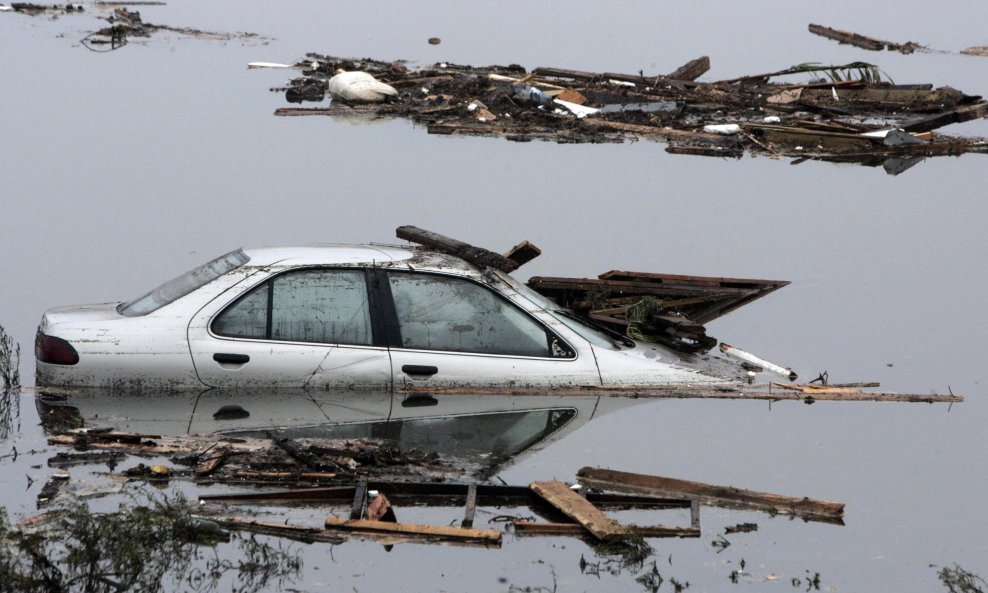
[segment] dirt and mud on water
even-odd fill
[[[335,95],[330,107],[285,107],[274,113],[283,116],[320,115],[406,118],[425,126],[430,134],[460,134],[499,137],[514,141],[546,140],[562,143],[594,143],[644,139],[665,142],[669,153],[737,158],[746,154],[791,158],[795,165],[808,159],[882,166],[891,174],[898,174],[927,157],[988,152],[988,140],[936,133],[940,127],[987,116],[988,102],[950,87],[934,88],[932,84],[895,84],[877,65],[861,62],[838,65],[806,63],[775,71],[742,76],[717,82],[694,82],[710,68],[708,57],[697,58],[670,74],[591,72],[542,67],[530,71],[519,65],[477,67],[443,63],[412,69],[406,62],[344,58],[313,53],[293,64],[252,63],[251,67],[290,67],[302,73],[274,91],[284,92],[289,103],[318,102]],[[366,72],[395,91],[382,102],[363,102],[335,92],[330,83],[338,72]]]

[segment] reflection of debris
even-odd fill
[[[325,84],[338,69],[366,72],[397,90],[399,95],[387,104],[361,105],[357,111],[333,107],[278,109],[276,115],[349,115],[357,112],[370,117],[406,117],[426,126],[429,133],[496,136],[519,141],[539,139],[561,142],[619,142],[627,138],[645,138],[669,143],[669,152],[734,157],[744,152],[875,165],[894,159],[988,152],[988,141],[939,135],[917,136],[917,143],[890,145],[867,133],[900,128],[913,134],[947,125],[941,117],[950,112],[961,121],[985,116],[985,101],[946,87],[934,90],[931,85],[898,85],[883,81],[883,74],[875,65],[859,62],[841,65],[802,64],[782,70],[710,83],[692,81],[709,67],[709,60],[701,58],[668,75],[600,73],[541,67],[529,72],[518,65],[475,67],[443,63],[411,71],[403,63],[340,58],[310,53],[293,66],[304,74],[280,91]],[[830,80],[792,81],[793,76],[825,74]],[[703,130],[738,130],[729,136]],[[890,167],[893,173],[905,168]],[[971,111],[954,113],[962,107]]]
[[[841,523],[845,504],[835,502],[779,495],[676,479],[595,468],[584,467],[577,474],[582,483],[605,490],[661,496],[695,497],[708,504],[738,508],[747,508],[775,513],[794,515],[809,520]]]
[[[160,481],[178,477],[191,477],[212,482],[261,483],[322,483],[345,480],[354,476],[385,472],[387,467],[402,466],[407,470],[415,466],[424,472],[433,471],[440,474],[447,467],[439,463],[435,455],[410,451],[402,452],[371,439],[330,439],[308,438],[291,439],[275,435],[271,440],[252,438],[235,438],[213,435],[181,437],[75,430],[50,437],[48,443],[129,455],[153,457],[168,456],[174,464],[193,466],[193,471],[161,465],[139,465],[126,471],[129,478]]]
[[[883,50],[896,51],[905,54],[909,54],[919,50],[927,50],[925,46],[912,42],[901,44],[894,42],[877,39],[846,31],[838,30],[815,24],[811,24],[807,27],[811,33],[835,40],[843,44],[849,44],[866,50],[879,51]]]
[[[203,554],[200,545],[212,546],[231,537],[222,534],[215,522],[191,517],[192,506],[179,496],[135,505],[110,513],[92,512],[82,503],[70,503],[60,509],[10,526],[6,511],[0,509],[0,566],[4,567],[2,587],[4,591],[110,591],[219,590],[222,584],[231,590],[247,593],[283,589],[299,576],[301,562],[298,553],[251,538],[235,538],[234,561],[213,553]]]

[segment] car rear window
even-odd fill
[[[179,276],[157,287],[141,297],[120,305],[117,311],[122,315],[128,317],[134,317],[146,315],[198,289],[219,277],[238,268],[248,262],[249,258],[242,250],[238,249],[210,261]]]

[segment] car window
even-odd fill
[[[127,317],[143,316],[156,310],[198,289],[219,277],[242,266],[249,261],[249,257],[241,250],[236,250],[208,262],[173,279],[159,286],[142,296],[129,302],[121,304],[117,309],[120,314]]]
[[[276,340],[280,341],[371,345],[373,339],[365,278],[362,270],[307,269],[285,273],[263,283],[220,314],[212,324],[213,333],[221,336]]]
[[[390,272],[389,280],[398,320],[402,346],[406,348],[540,357],[571,356],[569,350],[540,324],[502,297],[482,286],[464,279],[437,275]]]

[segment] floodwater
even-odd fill
[[[875,62],[898,83],[932,83],[988,96],[988,58],[956,55],[964,47],[984,44],[988,5],[973,0],[947,3],[932,16],[927,3],[782,5],[775,3],[552,5],[516,2],[476,5],[178,2],[140,8],[145,21],[217,31],[259,32],[264,40],[219,42],[163,34],[106,54],[89,52],[76,41],[102,25],[95,12],[55,17],[0,13],[0,271],[0,322],[25,349],[21,370],[30,384],[33,331],[44,309],[58,305],[124,300],[240,244],[391,241],[394,227],[410,223],[500,251],[528,238],[544,252],[515,275],[591,276],[612,269],[792,280],[793,284],[708,326],[709,334],[797,370],[805,379],[827,370],[832,381],[880,381],[886,390],[919,393],[954,391],[968,400],[955,405],[714,401],[664,401],[641,404],[601,417],[497,474],[510,485],[549,479],[572,480],[580,466],[599,466],[846,502],[845,527],[704,507],[701,539],[651,540],[664,591],[688,580],[690,591],[796,590],[792,581],[819,573],[822,591],[941,591],[936,568],[955,564],[986,576],[988,517],[982,509],[988,478],[983,339],[988,323],[980,308],[988,299],[984,155],[929,159],[895,177],[878,168],[745,157],[731,160],[665,154],[662,144],[573,145],[431,135],[404,121],[358,126],[328,118],[275,118],[284,96],[267,91],[286,82],[286,71],[247,71],[249,61],[289,62],[311,51],[343,56],[479,64],[504,63],[616,72],[667,72],[700,55],[710,55],[713,69],[700,80],[717,80],[809,62]],[[299,591],[373,591],[647,590],[634,569],[596,575],[581,572],[581,559],[599,560],[581,539],[508,538],[499,550],[361,543],[303,546],[304,573],[291,586]],[[44,442],[30,397],[24,396],[13,432],[0,440],[2,503],[14,518],[32,514],[38,490],[49,474]],[[812,22],[901,42],[913,40],[948,53],[876,53],[839,45],[806,32]],[[758,522],[759,531],[729,536],[726,550],[712,545],[727,525]],[[956,135],[988,136],[988,120],[945,128]],[[743,559],[746,566],[736,585],[728,579]]]

